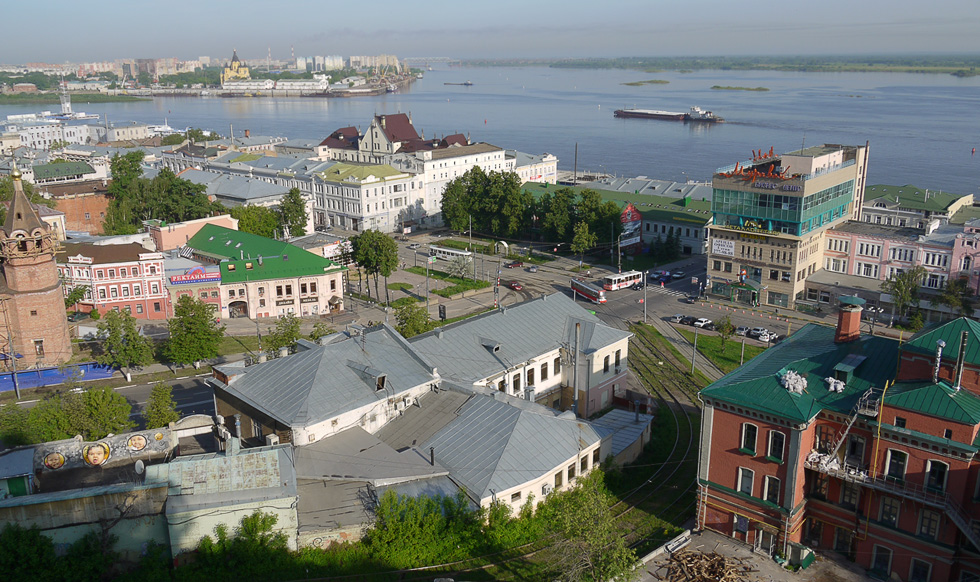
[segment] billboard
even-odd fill
[[[735,252],[735,241],[716,238],[712,238],[712,247],[711,254],[723,255],[733,257]]]
[[[641,235],[642,217],[640,213],[632,203],[627,203],[621,215],[621,221],[623,230],[620,239],[620,246],[623,251],[629,248],[630,252],[634,254],[640,251],[641,241]]]

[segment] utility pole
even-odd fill
[[[743,337],[741,344],[740,366],[744,364],[744,356],[745,340],[745,336],[741,336]]]
[[[643,319],[645,325],[647,322],[647,285],[646,276],[644,272],[643,291],[644,294],[643,299]]]
[[[472,216],[468,214],[469,218],[469,250],[472,254],[473,251],[472,232]],[[473,280],[476,281],[476,272],[475,259],[471,253],[470,258],[472,262]]]
[[[695,365],[697,350],[697,343],[699,327],[695,327],[695,335],[693,345],[693,347],[691,372],[692,376],[695,372]]]

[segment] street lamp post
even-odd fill
[[[691,369],[692,376],[695,372],[695,364],[696,360],[697,348],[698,332],[700,328],[695,327],[695,335],[693,344],[693,348],[691,364],[692,364]]]

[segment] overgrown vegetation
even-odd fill
[[[740,366],[742,345],[742,341],[723,341],[721,336],[698,333],[697,345],[699,356],[705,357],[717,366],[722,372],[727,373],[732,371]],[[764,351],[763,347],[751,344],[745,342],[745,363]],[[689,341],[693,344],[694,338],[694,332],[684,329],[677,330]]]

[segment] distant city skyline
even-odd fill
[[[400,57],[511,58],[610,57],[627,56],[824,55],[944,53],[980,53],[980,37],[974,33],[980,23],[980,14],[972,0],[903,0],[858,2],[833,0],[818,3],[776,4],[759,0],[686,2],[682,0],[618,0],[601,4],[583,0],[500,1],[484,4],[438,1],[416,6],[389,0],[377,0],[366,11],[362,5],[290,0],[275,4],[253,0],[198,2],[177,0],[164,4],[109,0],[82,7],[76,2],[55,0],[45,4],[43,18],[34,4],[16,3],[5,7],[4,49],[0,57],[3,64],[85,62],[130,58],[174,57],[188,61],[203,56],[225,59],[236,49],[243,60],[264,59],[271,47],[273,59],[315,55],[394,54]]]

